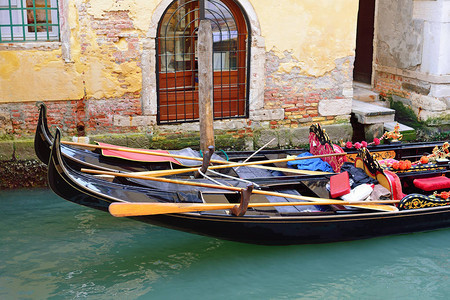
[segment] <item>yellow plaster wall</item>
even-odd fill
[[[92,21],[105,19],[105,13],[110,12],[127,11],[133,23],[134,30],[127,30],[142,39],[148,29],[153,11],[159,1],[155,0],[133,0],[129,1],[99,0],[94,1],[84,0],[82,1],[68,1],[69,17],[68,22],[71,34],[70,41],[71,62],[67,63],[62,58],[61,49],[52,50],[28,49],[0,50],[0,102],[20,102],[46,100],[68,100],[79,99],[83,97],[96,99],[120,97],[127,93],[133,93],[140,92],[142,85],[142,76],[139,61],[135,59],[118,64],[114,60],[113,53],[128,50],[128,44],[122,39],[114,43],[106,43],[102,44],[97,42],[98,36],[91,26]],[[79,12],[83,5],[87,6],[86,15],[80,17]],[[83,42],[85,50],[81,50]]]
[[[63,62],[61,50],[0,50],[0,102],[79,99],[84,97],[97,99],[119,97],[127,93],[140,92],[142,85],[142,76],[138,58],[118,64],[113,57],[114,52],[127,50],[128,46],[122,38],[115,43],[98,43],[99,37],[91,25],[92,21],[105,19],[108,12],[126,11],[133,23],[133,29],[128,31],[141,39],[146,36],[153,12],[160,2],[159,0],[83,0],[77,1],[69,0],[69,24],[71,35],[70,42],[72,63]],[[335,68],[334,60],[354,54],[358,0],[341,0],[337,1],[321,0],[285,0],[281,1],[265,0],[251,0],[260,23],[262,35],[265,39],[267,52],[271,50],[283,58],[285,51],[290,52],[299,62],[281,64],[279,72],[288,72],[294,67],[299,67],[306,76],[320,76]],[[86,7],[83,17],[78,15]],[[82,42],[85,48],[82,52]]]
[[[273,50],[280,57],[284,57],[283,51],[290,52],[298,61],[298,63],[285,63],[280,66],[280,72],[288,72],[294,67],[299,67],[306,76],[320,76],[335,68],[335,59],[354,55],[358,6],[358,0],[340,0],[336,1],[324,0],[284,0],[280,1],[266,0],[250,0],[259,19],[262,35],[265,39],[267,51]]]
[[[83,89],[81,84],[80,77],[74,70],[73,65],[68,65],[63,63],[61,57],[61,50],[44,51],[36,50],[15,50],[13,51],[0,51],[0,102],[30,101],[47,100],[61,100],[82,98],[83,94]]]

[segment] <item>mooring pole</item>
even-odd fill
[[[200,149],[206,154],[209,146],[215,146],[214,140],[213,117],[213,76],[212,55],[213,51],[212,30],[210,21],[204,19],[200,21],[198,36],[198,69],[199,91],[199,108],[200,130]]]

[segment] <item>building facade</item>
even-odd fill
[[[61,127],[66,135],[140,132],[144,133],[198,131],[198,58],[196,45],[199,21],[203,16],[211,21],[213,32],[214,113],[216,130],[250,135],[260,128],[281,132],[307,126],[315,121],[324,124],[349,123],[352,108],[353,80],[363,78],[377,91],[384,93],[412,108],[421,119],[448,123],[450,104],[450,22],[450,1],[386,0],[313,0],[298,1],[244,0],[25,0],[0,0],[0,135],[21,137],[33,135],[38,114],[37,104],[44,102],[48,108],[50,124]],[[367,42],[358,44],[361,35]]]
[[[375,15],[374,51],[373,62],[373,87],[378,91],[392,96],[394,101],[400,101],[406,106],[412,109],[421,121],[436,125],[450,126],[450,1],[446,0],[424,1],[398,0],[394,1],[384,0],[378,0]]]
[[[82,129],[89,134],[158,131],[197,130],[198,93],[196,37],[202,2],[205,6],[205,17],[211,20],[214,38],[214,105],[215,129],[250,132],[257,128],[294,128],[314,122],[330,123],[348,122],[351,111],[352,93],[352,77],[358,4],[356,0],[314,1],[220,0],[193,1],[183,0],[35,0],[0,0],[0,134],[12,134],[18,136],[32,135],[37,118],[37,103],[47,103],[50,124],[61,126],[65,134],[76,134]]]

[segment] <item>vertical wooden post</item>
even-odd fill
[[[200,130],[200,149],[206,154],[209,146],[215,146],[214,141],[213,116],[213,76],[212,55],[213,51],[212,30],[210,20],[201,20],[200,22],[198,34],[198,69],[199,91],[199,108]]]

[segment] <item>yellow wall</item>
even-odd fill
[[[267,51],[273,50],[278,56],[283,57],[283,52],[288,51],[297,59],[298,63],[290,63],[280,66],[281,71],[288,71],[294,67],[299,67],[305,75],[320,76],[335,68],[335,59],[354,55],[356,36],[356,30],[358,6],[358,0],[341,0],[337,1],[321,0],[285,0],[281,1],[263,0],[252,0],[252,4],[259,18],[262,34],[265,39]]]
[[[100,21],[108,17],[108,12],[127,11],[133,23],[134,28],[126,32],[135,35],[140,39],[145,37],[150,25],[151,16],[160,0],[125,0],[117,2],[113,0],[79,1],[69,0],[69,25],[71,33],[71,63],[63,62],[61,50],[0,50],[0,102],[79,99],[83,97],[98,99],[120,97],[127,93],[137,93],[141,91],[142,77],[138,54],[132,59],[119,64],[114,61],[114,53],[129,51],[126,39],[122,38],[115,43],[98,43],[99,37],[92,27],[92,22]],[[283,57],[285,51],[290,52],[299,62],[282,64],[279,71],[289,72],[293,67],[299,67],[306,76],[320,76],[335,68],[334,60],[339,58],[354,55],[356,25],[358,0],[331,1],[327,0],[285,0],[281,1],[265,0],[251,0],[260,23],[262,35],[265,39],[267,51],[273,50],[278,56]],[[86,12],[81,13],[81,5],[86,5]],[[142,42],[136,51],[141,52]]]

